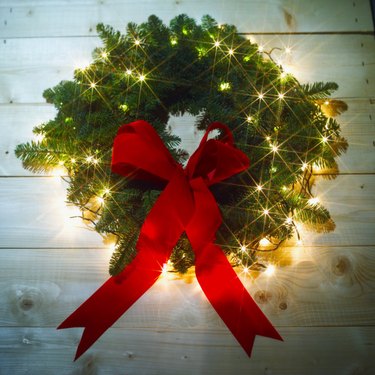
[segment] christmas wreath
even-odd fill
[[[113,141],[120,125],[141,118],[151,123],[176,160],[184,163],[188,154],[179,148],[179,138],[169,132],[168,123],[170,116],[188,113],[196,115],[196,128],[205,130],[212,121],[219,121],[227,125],[233,133],[236,145],[252,162],[249,170],[212,187],[212,191],[219,205],[224,221],[217,233],[217,241],[234,263],[248,268],[258,266],[257,255],[266,239],[273,249],[297,232],[295,221],[310,224],[332,224],[329,213],[311,193],[310,180],[314,168],[337,168],[335,158],[348,146],[340,134],[339,124],[324,109],[336,108],[341,111],[344,104],[326,99],[338,86],[333,82],[300,85],[297,79],[274,62],[270,53],[238,33],[235,26],[219,24],[209,16],[203,17],[201,26],[184,14],[172,19],[168,28],[155,16],[150,16],[147,22],[139,25],[128,23],[126,35],[101,24],[96,27],[104,45],[94,51],[92,64],[76,69],[73,81],[65,81],[44,92],[44,97],[57,108],[56,118],[33,129],[38,140],[17,146],[16,153],[27,169],[37,172],[64,167],[69,178],[68,201],[82,209],[82,217],[102,235],[113,234],[116,238],[116,246],[110,264],[110,274],[116,275],[132,260],[136,252],[135,248],[141,225],[160,193],[159,187],[144,183],[140,184],[112,173],[110,167]],[[175,270],[183,273],[194,264],[194,256],[187,237],[183,236],[175,247],[170,260]]]
[[[81,209],[83,219],[93,225],[101,235],[116,237],[116,246],[110,262],[111,278],[59,327],[87,327],[76,355],[81,354],[154,283],[158,273],[149,259],[155,255],[146,249],[159,246],[146,242],[157,236],[154,231],[173,232],[162,212],[172,212],[178,204],[180,190],[186,192],[183,210],[176,218],[189,217],[189,202],[195,201],[194,227],[185,220],[186,235],[182,235],[175,245],[170,258],[171,267],[182,273],[193,265],[197,256],[197,277],[209,300],[249,355],[256,334],[281,339],[227,265],[223,252],[233,265],[241,265],[244,271],[266,268],[258,256],[260,252],[276,250],[283,241],[296,234],[299,239],[296,222],[313,225],[321,231],[335,228],[328,211],[311,192],[312,178],[315,169],[337,170],[335,157],[346,150],[347,142],[340,135],[340,126],[333,117],[347,108],[344,102],[328,98],[338,87],[334,82],[302,84],[273,59],[273,55],[238,33],[235,26],[218,24],[209,16],[204,16],[200,25],[184,14],[173,19],[168,28],[155,16],[150,16],[147,22],[139,25],[128,23],[126,35],[101,24],[96,27],[104,45],[94,51],[93,61],[89,66],[77,68],[72,81],[65,81],[44,92],[44,97],[57,108],[56,118],[33,129],[37,140],[17,146],[16,153],[27,169],[37,172],[65,168],[68,184],[68,201]],[[171,115],[182,115],[186,113],[195,115],[197,129],[208,130],[196,152],[190,159],[184,173],[181,167],[188,159],[187,153],[179,147],[180,139],[171,133],[168,124]],[[159,176],[167,175],[172,178],[167,187],[156,178],[134,178],[145,172],[150,177],[153,167]],[[214,216],[220,225],[217,231],[208,225],[209,235],[202,229]],[[213,129],[219,130],[216,140],[207,141],[208,132]],[[135,269],[148,269],[149,275],[139,276]],[[214,284],[221,278],[225,281],[220,289]],[[154,164],[162,163],[151,167],[153,155],[159,155]]]

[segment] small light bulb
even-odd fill
[[[303,244],[302,240],[298,239],[297,242],[296,242],[298,246],[304,245]]]
[[[261,185],[257,185],[256,189],[259,191],[262,191],[263,187]]]
[[[75,158],[71,158],[71,162],[72,164],[76,163],[76,159]]]
[[[59,164],[61,166],[65,165],[64,164],[64,161],[59,161],[58,165]]]
[[[272,145],[271,147],[273,152],[277,152],[278,150],[278,146],[276,145]]]
[[[127,75],[131,75],[132,74],[132,70],[128,69],[127,68],[126,73]]]
[[[302,165],[301,169],[302,169],[303,172],[308,166],[308,164],[304,162]]]
[[[87,158],[86,156],[86,160],[88,163],[92,162],[93,158],[92,156],[88,156]]]
[[[288,217],[285,222],[287,223],[285,224],[292,224],[293,221],[291,217]]]
[[[271,137],[270,139],[270,136],[266,136],[265,140],[266,139],[268,141],[270,141]]]
[[[283,186],[282,189],[283,191],[287,191],[287,187],[285,186]]]
[[[92,82],[90,85],[91,88],[95,88],[96,87],[96,83]]]
[[[287,75],[288,74],[284,71],[280,73],[280,78],[285,78]]]
[[[39,133],[39,134],[34,135],[34,141],[38,143],[42,142],[44,140],[45,136],[43,133]]]
[[[92,161],[93,164],[98,164],[99,160],[95,158],[93,158]]]
[[[234,54],[234,50],[233,49],[229,49],[228,53],[229,55],[233,55]]]
[[[145,76],[141,74],[139,77],[140,82],[141,81],[144,81],[145,80]]]
[[[246,252],[247,249],[245,245],[241,245],[240,249],[242,252]]]
[[[263,247],[269,246],[270,245],[270,241],[265,237],[263,238],[259,241],[259,245]]]
[[[263,210],[264,215],[269,215],[269,210],[268,209],[264,209],[264,212]]]
[[[263,52],[264,48],[264,46],[263,45],[259,45],[258,47],[258,51],[261,52]]]
[[[318,197],[312,197],[314,198],[310,198],[308,201],[309,204],[313,206],[319,204],[320,201]]]
[[[104,190],[104,194],[107,195],[110,193],[110,189],[109,188],[105,188]]]
[[[275,273],[276,267],[274,265],[270,264],[269,264],[265,270],[264,272],[267,276],[271,276]]]
[[[291,52],[291,48],[290,47],[286,47],[285,49],[285,53],[288,54],[292,53]]]
[[[261,92],[258,96],[259,99],[262,100],[264,96],[263,92],[262,94]]]
[[[96,199],[99,204],[104,204],[104,200],[103,197],[97,197]]]
[[[322,136],[322,142],[325,143],[328,141],[328,138],[324,136],[323,138]]]
[[[281,100],[282,99],[284,98],[284,94],[283,93],[279,93],[278,96]]]
[[[249,272],[249,268],[248,267],[244,267],[243,270],[244,273],[248,274]]]
[[[251,116],[247,116],[247,117],[246,121],[250,123],[251,121],[252,123],[252,117]]]
[[[162,267],[161,273],[163,277],[167,276],[168,272],[168,267],[167,263],[164,263]]]
[[[329,101],[327,99],[324,103],[325,105],[329,105]]]
[[[219,47],[220,46],[220,42],[218,41],[217,40],[214,44],[215,47]]]
[[[136,39],[134,42],[135,45],[139,46],[141,42],[139,41],[141,40]]]
[[[108,53],[104,51],[103,53],[102,51],[101,57],[103,58],[107,58],[108,57]]]

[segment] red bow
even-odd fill
[[[117,276],[111,277],[57,328],[84,327],[83,335],[77,350],[75,360],[79,357],[111,326],[156,282],[173,249],[181,235],[185,231],[195,253],[195,267],[197,279],[209,301],[250,357],[256,334],[282,340],[278,333],[262,312],[240,281],[221,248],[214,244],[215,234],[222,222],[220,211],[214,198],[208,187],[248,168],[249,162],[247,156],[233,146],[233,137],[227,126],[219,123],[212,123],[205,134],[198,148],[190,158],[185,169],[174,160],[153,127],[145,121],[138,121],[121,126],[114,141],[112,160],[112,171],[134,179],[162,183],[166,185],[144,222],[142,226],[137,244],[137,254],[133,261]],[[222,128],[226,134],[221,140],[207,139],[209,131]]]

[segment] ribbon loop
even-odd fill
[[[76,359],[82,354],[155,283],[180,236],[185,231],[192,245],[196,259],[195,266],[197,279],[208,299],[219,315],[250,357],[255,336],[260,335],[283,340],[253,300],[233,270],[221,248],[214,244],[216,232],[221,224],[222,220],[218,206],[208,187],[248,168],[249,160],[245,154],[234,147],[233,136],[228,127],[220,123],[214,123],[210,125],[195,153],[191,156],[184,172],[180,165],[176,163],[151,125],[144,121],[137,121],[121,127],[114,141],[112,160],[112,171],[126,177],[154,182],[163,182],[165,187],[142,225],[137,245],[137,254],[134,260],[117,276],[110,278],[57,328],[81,327],[85,328],[82,338],[77,350]],[[208,139],[208,133],[215,129],[222,129],[226,133],[221,140]]]

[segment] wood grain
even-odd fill
[[[96,34],[95,26],[99,22],[108,23],[121,30],[129,21],[139,23],[145,21],[148,15],[155,14],[165,22],[169,22],[176,15],[184,13],[199,20],[204,14],[209,14],[221,23],[231,23],[236,25],[240,31],[273,32],[288,32],[371,31],[373,27],[368,2],[364,0],[345,0],[338,3],[333,1],[317,0],[313,2],[304,2],[288,0],[254,0],[250,2],[245,0],[227,1],[217,1],[213,7],[211,0],[187,0],[183,1],[165,0],[157,2],[150,0],[130,0],[124,1],[114,0],[98,1],[94,0],[74,1],[74,7],[69,0],[35,0],[31,3],[26,3],[21,0],[2,0],[0,11],[3,21],[0,25],[0,34],[3,38],[51,36],[56,37],[76,35],[92,36]]]
[[[25,374],[51,375],[51,368],[54,374],[77,374],[93,375],[97,374],[158,375],[204,375],[208,374],[227,375],[237,374],[288,375],[292,374],[315,375],[329,374],[334,375],[353,374],[372,375],[375,370],[373,351],[375,332],[375,327],[307,328],[300,327],[279,329],[281,333],[287,340],[283,342],[257,337],[252,357],[248,358],[227,330],[145,330],[111,329],[97,342],[93,348],[76,362],[72,361],[81,330],[77,329],[57,332],[51,328],[37,328],[19,327],[19,328],[0,328],[1,366],[2,374],[20,375]]]
[[[54,118],[56,112],[53,106],[46,104],[11,104],[7,105],[0,105],[0,176],[30,176],[34,174],[24,169],[20,160],[15,157],[14,150],[16,145],[33,139],[32,128]],[[337,160],[341,173],[375,173],[375,150],[373,142],[375,141],[375,105],[368,99],[347,99],[349,110],[337,119],[341,125],[343,135],[349,142],[349,150]],[[173,133],[178,135],[182,139],[184,148],[191,153],[199,144],[202,134],[194,129],[194,117],[187,117],[181,118],[172,117],[170,123]]]
[[[275,47],[283,49],[273,52],[274,59],[281,59],[286,67],[303,83],[318,81],[336,81],[339,85],[339,89],[334,95],[340,97],[354,97],[365,98],[375,95],[374,89],[375,73],[373,66],[375,59],[375,41],[373,36],[367,35],[290,35],[259,35],[252,38],[268,51]],[[94,48],[101,45],[99,38],[70,37],[58,38],[28,38],[12,39],[0,44],[0,86],[4,89],[0,90],[0,103],[43,103],[42,94],[44,90],[57,84],[62,80],[72,79],[74,68],[83,63],[87,65],[91,60],[91,53]],[[292,48],[292,54],[285,54],[285,50],[288,46]]]
[[[57,177],[42,177],[40,178],[0,178],[0,204],[2,208],[0,212],[0,246],[4,248],[13,247],[17,248],[82,247],[100,247],[102,243],[101,237],[96,233],[87,229],[80,219],[70,218],[80,214],[75,207],[68,207],[64,201],[66,185]],[[333,180],[319,180],[315,190],[322,202],[329,210],[333,219],[336,223],[336,230],[331,233],[315,233],[301,228],[302,239],[306,245],[343,246],[370,246],[375,244],[375,234],[373,229],[375,222],[375,179],[373,175],[342,175]]]
[[[287,248],[274,255],[274,262],[289,259],[289,264],[278,267],[276,273],[271,277],[264,273],[254,273],[249,276],[237,269],[240,278],[258,304],[275,325],[284,327],[303,326],[329,326],[374,325],[375,321],[375,246],[369,247],[336,247],[330,248],[308,247],[304,248],[298,247]],[[0,249],[0,262],[2,269],[0,280],[0,326],[55,327],[83,302],[109,277],[107,271],[110,249]],[[114,326],[126,328],[187,329],[224,328],[223,323],[208,302],[195,278],[178,276],[171,274],[162,278],[143,296],[129,310]]]

